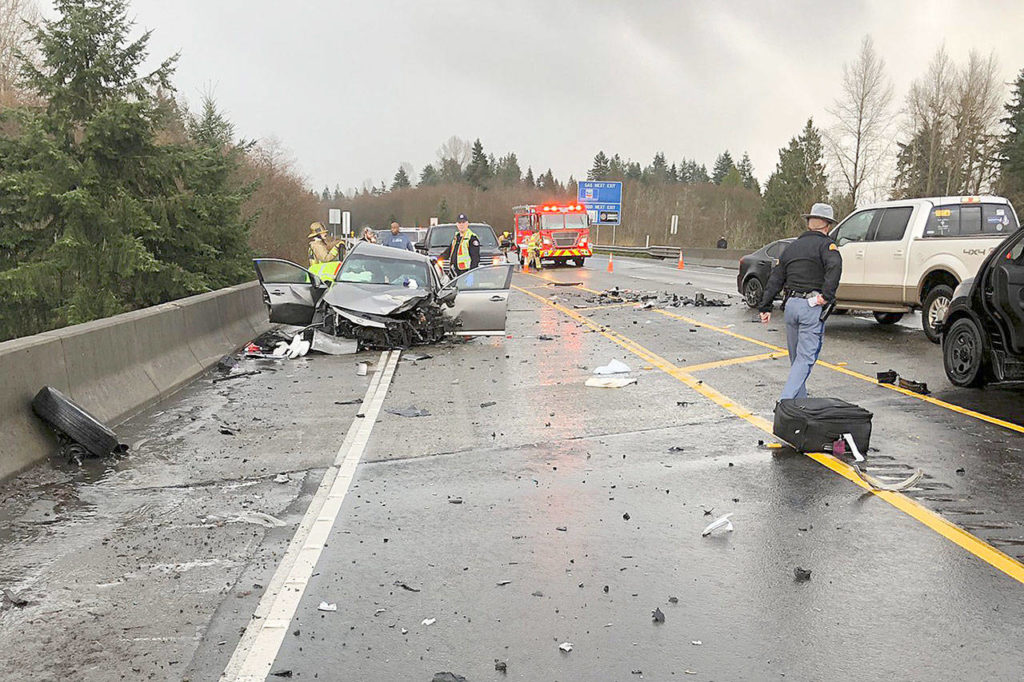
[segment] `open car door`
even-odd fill
[[[269,322],[301,326],[305,326],[311,324],[316,305],[326,289],[324,282],[304,268],[287,260],[269,259],[254,259],[254,266],[264,292],[264,301],[269,307]]]
[[[1008,336],[1008,349],[1015,354],[1024,354],[1024,237],[1019,236],[1007,240],[992,258],[981,266],[983,271],[987,264],[990,292],[990,301]]]
[[[465,336],[504,334],[510,285],[514,266],[510,263],[477,268],[451,281],[438,293],[442,296],[453,288],[458,291],[452,308],[446,309],[445,315],[461,320],[461,327],[454,333]]]

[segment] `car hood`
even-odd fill
[[[404,312],[430,296],[430,290],[424,288],[412,289],[408,287],[347,282],[335,282],[324,295],[323,300],[329,306],[361,313],[377,315],[390,315]]]

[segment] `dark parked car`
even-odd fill
[[[448,223],[431,226],[423,239],[415,245],[418,252],[428,256],[435,261],[450,245],[457,229],[455,223]],[[479,239],[481,248],[480,255],[480,266],[501,264],[506,262],[493,229],[489,225],[480,223],[470,223],[469,228]],[[451,275],[449,267],[442,263],[442,268]]]
[[[944,368],[947,376],[954,385],[965,387],[983,385],[988,382],[1024,381],[1024,229],[1010,236],[988,255],[974,277],[966,279],[955,289],[941,329]]]
[[[758,305],[772,269],[779,261],[781,255],[789,243],[793,242],[795,238],[787,238],[772,242],[753,253],[741,258],[737,282],[738,290],[743,296],[748,306],[755,309]]]

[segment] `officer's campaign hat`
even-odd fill
[[[831,205],[824,203],[815,203],[808,214],[801,215],[804,219],[815,218],[821,219],[833,224],[837,222],[834,216],[834,211]]]
[[[465,213],[460,213],[457,218],[457,222],[469,222],[469,220]]]

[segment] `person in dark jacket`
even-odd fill
[[[721,249],[728,249],[728,244],[727,240],[724,235],[719,238],[716,245],[716,248]]]
[[[824,309],[829,310],[834,303],[842,271],[842,257],[835,243],[827,234],[836,222],[832,205],[816,202],[808,214],[802,215],[807,221],[807,231],[785,249],[770,276],[759,307],[761,321],[766,324],[770,321],[774,298],[784,289],[786,331],[791,369],[780,399],[807,398],[806,382],[821,350],[824,332]]]
[[[453,277],[457,277],[478,267],[480,263],[480,242],[478,237],[470,230],[468,217],[464,214],[459,214],[456,224],[457,230],[450,245],[440,257],[449,268]]]

